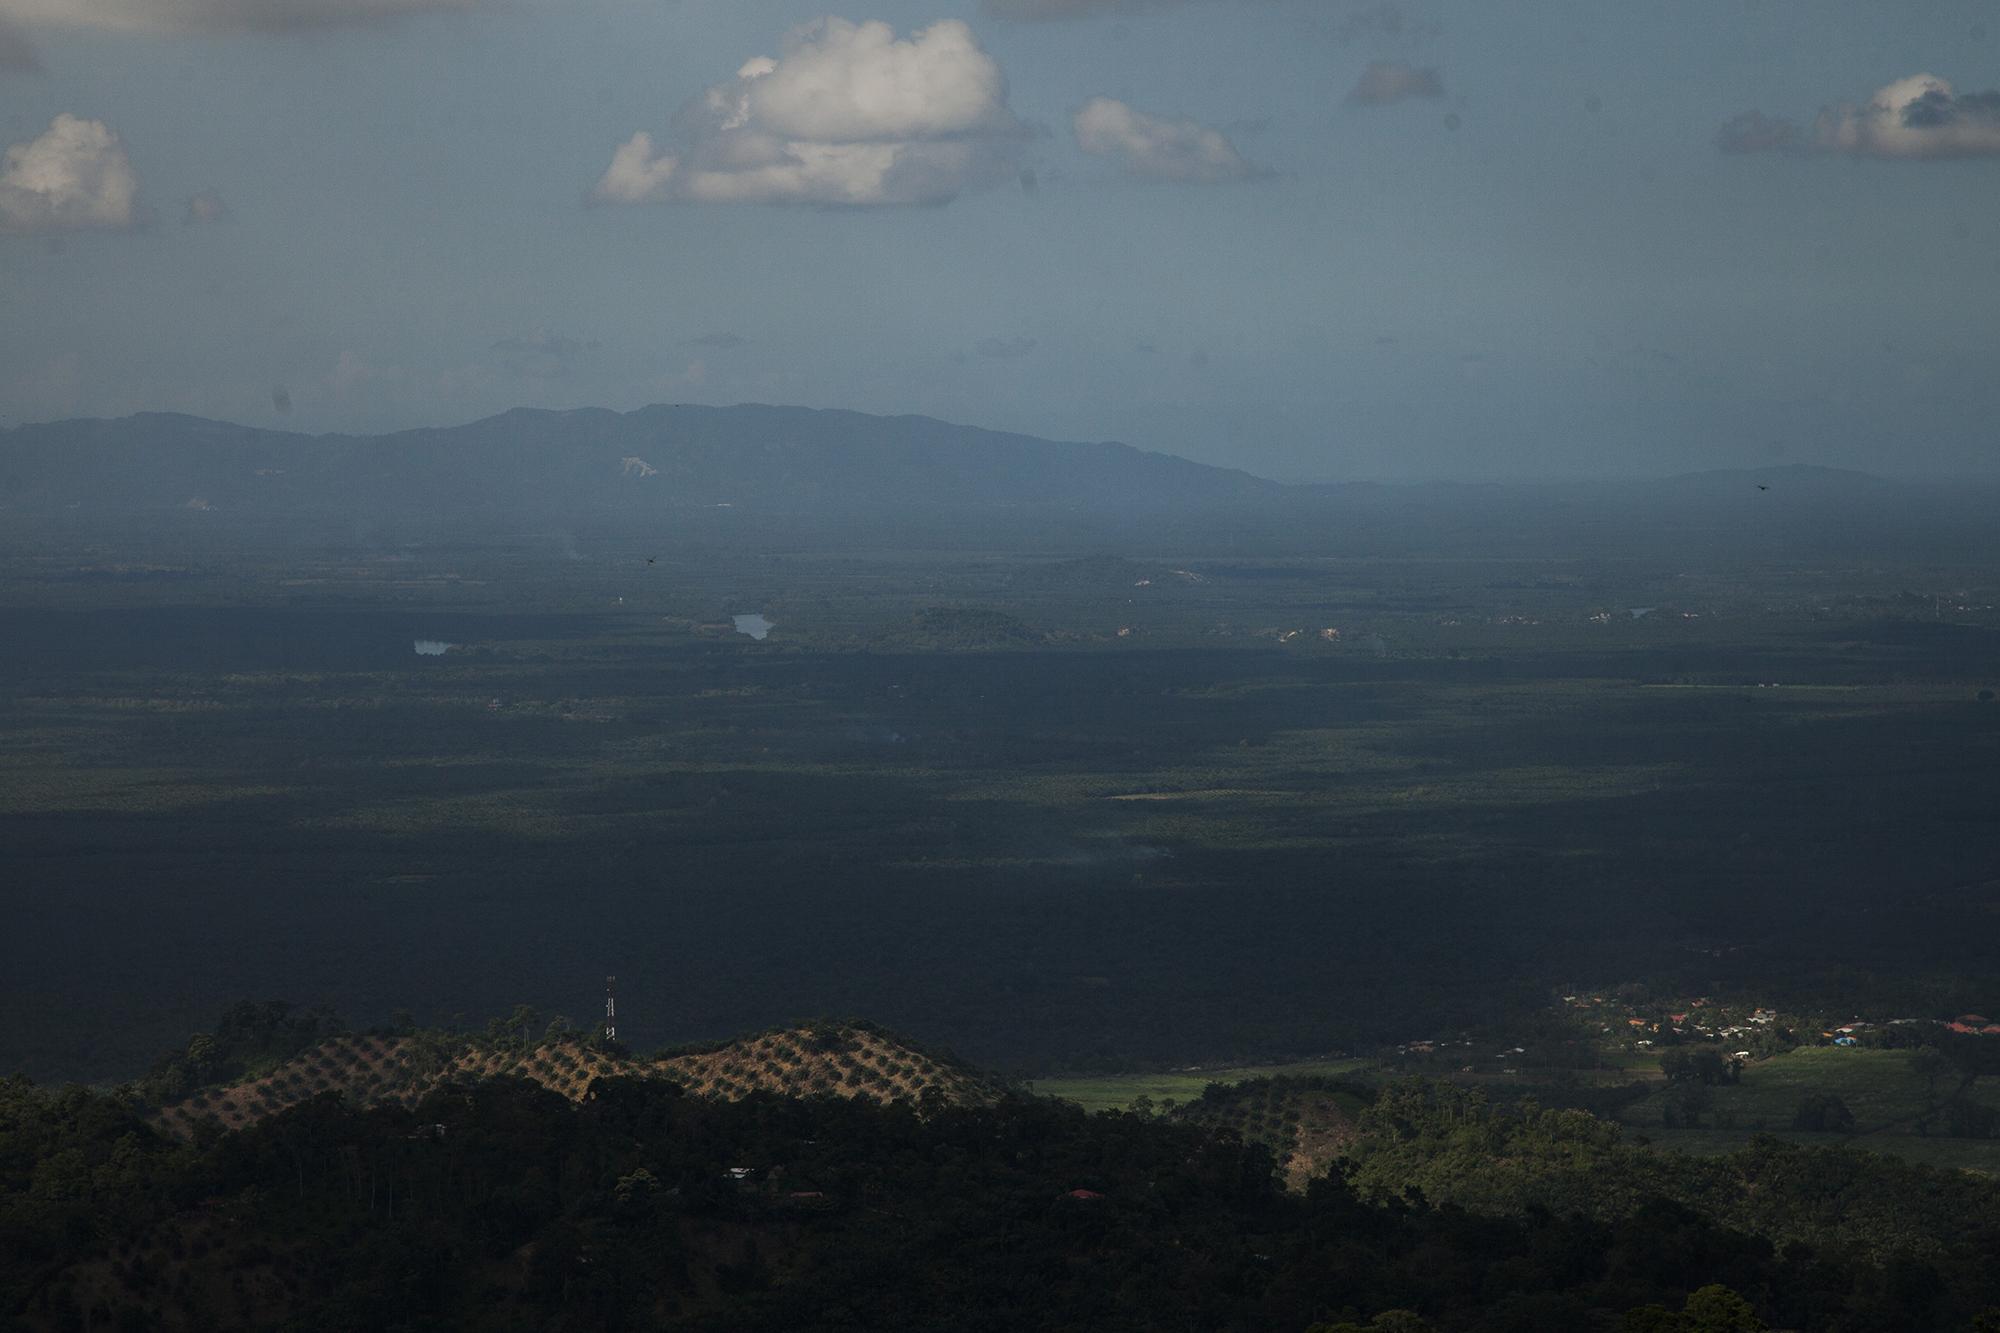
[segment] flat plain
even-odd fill
[[[814,1016],[866,1015],[1010,1074],[1038,1077],[1260,1065],[1506,1021],[1566,986],[1636,981],[1693,991],[1755,985],[1805,999],[1938,1014],[1992,1003],[2000,706],[1979,699],[2000,659],[1997,580],[1980,569],[1702,560],[1233,558],[1208,554],[669,550],[524,537],[518,543],[308,555],[160,548],[136,557],[44,548],[0,562],[0,832],[10,850],[1,1006],[11,1067],[52,1078],[125,1075],[243,996],[329,1004],[365,1024],[403,1007],[437,1023],[522,1003],[587,1017],[614,973],[638,1045],[716,1038]],[[757,612],[776,626],[761,642],[733,632],[731,616]],[[97,996],[154,995],[142,1012]]]

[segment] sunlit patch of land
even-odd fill
[[[1369,1067],[1371,1062],[1350,1057],[1263,1065],[1242,1065],[1187,1069],[1162,1073],[1038,1079],[1026,1085],[1034,1093],[1073,1102],[1090,1111],[1127,1110],[1142,1096],[1157,1105],[1168,1102],[1185,1103],[1198,1099],[1210,1084],[1230,1085],[1256,1079],[1325,1077],[1332,1078],[1350,1075]]]

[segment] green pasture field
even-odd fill
[[[1751,1130],[1789,1130],[1800,1103],[1811,1094],[1837,1095],[1854,1114],[1858,1135],[1905,1132],[1925,1108],[1925,1083],[1913,1067],[1916,1051],[1829,1047],[1803,1047],[1773,1058],[1746,1064],[1740,1083],[1714,1087],[1714,1114],[1735,1122],[1735,1126]],[[1664,1088],[1626,1108],[1624,1119],[1633,1126],[1660,1126],[1662,1106],[1671,1094]],[[1957,1080],[1949,1077],[1940,1081],[1944,1091]]]
[[[1127,1110],[1140,1096],[1150,1098],[1156,1105],[1170,1098],[1179,1104],[1198,1099],[1210,1083],[1229,1085],[1261,1078],[1345,1077],[1369,1068],[1370,1062],[1358,1059],[1335,1059],[1282,1064],[1191,1069],[1158,1074],[1040,1079],[1028,1084],[1033,1093],[1076,1103],[1088,1111]]]
[[[1927,1107],[1928,1082],[1918,1068],[1918,1051],[1810,1046],[1746,1066],[1740,1084],[1714,1087],[1714,1103],[1700,1128],[1665,1127],[1660,1112],[1670,1093],[1665,1087],[1626,1107],[1621,1117],[1631,1133],[1642,1134],[1662,1148],[1703,1153],[1730,1152],[1761,1132],[1801,1143],[1842,1144],[1930,1163],[2000,1173],[2000,1141],[1949,1138],[1938,1132],[1922,1136],[1916,1123]],[[1815,1093],[1839,1097],[1855,1115],[1855,1132],[1848,1135],[1795,1131],[1791,1124],[1801,1101]],[[1984,1079],[1965,1093],[1979,1101],[1991,1101],[1997,1091]],[[1958,1086],[1958,1076],[1947,1072],[1937,1080],[1939,1095],[1950,1095]]]

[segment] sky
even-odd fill
[[[910,413],[1064,439],[1115,439],[1285,479],[1654,475],[1702,468],[1814,463],[1910,474],[2000,471],[2000,16],[1987,0],[1694,0],[1627,6],[1588,0],[901,0],[440,0],[0,0],[0,424],[157,409],[320,433],[457,423],[514,407],[762,402]]]

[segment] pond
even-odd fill
[[[756,640],[763,641],[775,625],[760,613],[735,614],[732,618],[736,630]]]

